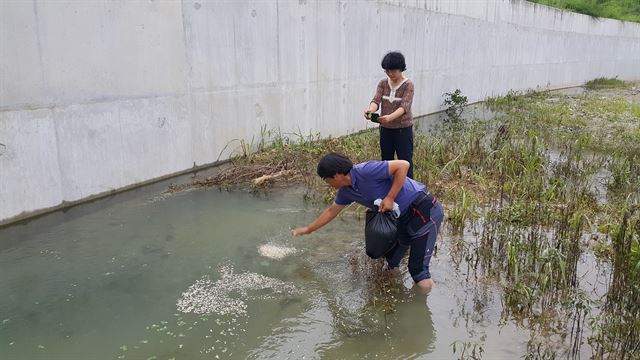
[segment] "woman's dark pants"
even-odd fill
[[[382,160],[394,160],[396,155],[398,160],[407,160],[410,164],[410,168],[407,176],[413,180],[413,164],[412,160],[413,154],[413,128],[412,126],[404,128],[394,129],[387,128],[380,126],[380,142],[381,156]]]

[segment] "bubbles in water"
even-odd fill
[[[293,294],[296,290],[293,285],[279,280],[258,274],[249,272],[238,274],[234,273],[231,265],[222,265],[220,269],[221,278],[214,282],[207,275],[198,280],[183,293],[177,304],[177,310],[186,313],[227,315],[228,314],[246,314],[247,310],[246,300],[268,298],[274,294],[287,295]],[[270,295],[262,292],[260,296],[251,296],[248,292],[258,290],[271,290]]]
[[[260,255],[273,259],[277,259],[278,260],[297,252],[297,249],[290,247],[288,247],[271,243],[269,244],[265,244],[259,247],[259,251]]]

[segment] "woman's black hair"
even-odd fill
[[[382,68],[386,70],[395,70],[406,71],[406,66],[405,59],[402,53],[398,52],[388,52],[383,58],[381,64]]]
[[[331,178],[339,173],[345,175],[349,173],[353,166],[353,164],[350,159],[343,155],[336,153],[332,152],[322,157],[319,162],[317,168],[317,174],[323,179],[327,178]]]

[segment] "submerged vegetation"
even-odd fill
[[[496,115],[490,119],[444,121],[437,131],[415,134],[415,178],[425,183],[447,205],[447,226],[454,239],[449,256],[471,281],[488,280],[502,288],[502,318],[530,328],[533,334],[524,358],[578,357],[588,344],[595,358],[627,359],[640,357],[640,192],[640,96],[632,84],[597,79],[587,84],[588,91],[571,96],[547,92],[510,93],[505,96],[487,99],[485,105]],[[355,162],[379,158],[378,133],[373,129],[339,138],[321,139],[317,136],[291,136],[263,131],[271,146],[260,145],[255,153],[243,152],[224,172],[195,183],[225,187],[249,184],[254,190],[279,183],[302,182],[308,187],[307,200],[330,201],[334,194],[315,175],[316,162],[325,152],[334,151],[346,154]],[[380,305],[385,312],[393,308],[394,300],[384,296],[399,291],[383,274],[374,272],[368,280],[385,285],[372,290],[373,305]],[[482,342],[456,343],[453,354],[462,358],[476,358],[482,355]],[[586,256],[596,256],[601,269],[586,269],[606,278],[593,284],[584,280],[585,270],[580,268]],[[258,184],[250,182],[257,176],[278,174],[287,170],[287,176],[276,176]],[[543,339],[555,338],[554,346]]]

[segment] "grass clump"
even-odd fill
[[[629,83],[615,78],[611,78],[599,77],[601,78],[596,78],[586,82],[584,85],[587,89],[595,90],[593,89],[612,88],[625,88],[629,86]]]

